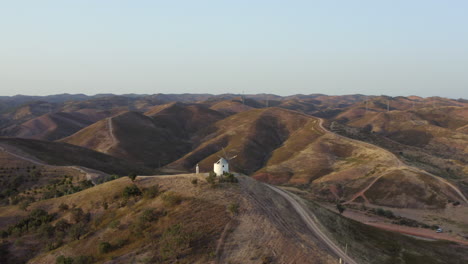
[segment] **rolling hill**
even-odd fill
[[[168,105],[156,106],[144,114],[136,112],[126,112],[100,121],[90,126],[85,128],[70,136],[60,141],[92,149],[118,157],[127,159],[135,162],[139,162],[152,167],[159,167],[177,159],[191,149],[193,137],[207,129],[210,124],[221,119],[223,115],[204,106],[200,105],[187,105],[178,103]]]
[[[398,197],[402,195],[415,198],[418,204],[407,198],[408,203],[397,202],[398,198],[387,203],[377,199],[371,201],[376,204],[398,207],[426,207],[435,208],[444,207],[448,200],[464,200],[449,184],[439,181],[434,181],[434,177],[415,168],[406,166],[391,153],[371,145],[341,137],[322,129],[318,119],[299,113],[278,108],[269,108],[247,111],[231,116],[216,123],[214,132],[202,139],[200,145],[180,159],[168,165],[169,168],[192,170],[197,163],[203,171],[211,170],[212,164],[224,153],[220,150],[224,147],[228,156],[238,155],[231,163],[233,169],[251,175],[257,179],[276,184],[289,184],[311,189],[318,199],[333,200],[337,199],[348,200],[352,199],[374,181],[399,177],[401,184],[423,189],[424,194],[407,191],[401,194],[399,190],[390,189],[386,195]],[[380,185],[372,185],[367,190],[371,192]],[[404,177],[409,173],[415,177]],[[416,177],[422,180],[417,181]]]

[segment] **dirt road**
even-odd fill
[[[95,179],[101,177],[105,177],[109,176],[105,173],[88,168],[83,167],[79,166],[66,166],[50,165],[43,162],[38,159],[30,157],[26,157],[8,149],[7,147],[0,145],[0,151],[2,151],[8,153],[8,154],[20,159],[30,162],[36,165],[43,166],[55,167],[68,168],[76,170],[80,172],[81,173],[85,174],[87,180],[91,181],[95,186],[96,184]]]
[[[289,202],[290,202],[293,207],[307,225],[311,231],[317,235],[330,249],[342,259],[344,260],[344,263],[357,264],[357,262],[355,261],[347,255],[346,255],[344,251],[331,240],[327,235],[322,232],[318,226],[317,222],[310,216],[307,209],[303,208],[306,207],[298,202],[299,198],[297,196],[286,191],[270,185],[267,186],[272,189],[272,190],[279,194]]]
[[[387,150],[375,145],[365,142],[345,137],[327,130],[323,125],[323,119],[319,118],[319,125],[322,130],[327,133],[331,133],[338,137],[369,146],[375,148],[377,148],[392,156],[397,162],[396,167],[405,167],[414,171],[425,174],[432,177],[437,180],[449,186],[452,190],[456,192],[465,203],[468,204],[468,200],[460,190],[456,186],[445,179],[441,177],[435,175],[428,172],[412,166],[410,166],[404,163],[394,154]],[[373,181],[365,188],[359,192],[360,194],[345,203],[351,202],[356,198],[360,196],[372,186],[382,175]]]
[[[112,119],[112,117],[108,117],[110,118],[107,118],[107,127],[109,134],[110,137],[112,142],[111,143],[103,152],[106,153],[113,147],[117,145],[119,141],[118,140],[115,136],[114,133],[114,129]]]

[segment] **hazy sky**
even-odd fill
[[[301,93],[400,95],[441,96],[456,98],[468,98],[468,0],[361,0],[324,1],[274,0],[164,0],[123,0],[0,0],[0,95],[28,94],[37,95],[64,93],[217,93],[273,93],[283,95]]]

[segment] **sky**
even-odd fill
[[[0,0],[0,95],[43,95],[67,93],[82,93],[86,94],[109,93],[121,94],[130,93],[148,94],[161,93],[272,93],[281,95],[323,93],[333,95],[347,94],[440,96],[454,98],[468,98],[468,1],[462,0],[341,0],[308,1],[292,0],[185,0],[160,1],[156,0],[40,0]]]

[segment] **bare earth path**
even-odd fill
[[[394,157],[397,162],[397,167],[403,166],[415,171],[425,174],[432,177],[437,180],[449,186],[452,190],[456,192],[465,203],[468,204],[468,200],[460,190],[456,186],[445,179],[418,168],[407,165],[400,160],[396,155],[384,149],[372,144],[365,142],[345,137],[327,130],[323,125],[323,119],[319,118],[319,125],[322,130],[327,133],[332,133],[337,137],[349,140],[360,143],[360,144],[364,144],[373,148],[377,148]],[[373,182],[365,188],[359,192],[348,201],[345,203],[349,203],[358,197],[364,195],[365,191],[367,191],[376,181],[383,176],[379,176]]]
[[[38,159],[34,158],[26,157],[22,155],[16,153],[1,145],[0,146],[0,150],[20,159],[30,162],[36,165],[43,166],[55,167],[70,168],[78,171],[83,174],[85,174],[87,180],[91,181],[95,186],[96,184],[95,179],[102,176],[108,176],[105,173],[91,169],[79,166],[64,166],[50,165],[43,162]]]
[[[118,140],[115,136],[114,134],[114,130],[113,126],[112,117],[108,117],[110,118],[107,118],[107,127],[109,132],[109,136],[110,136],[112,142],[111,143],[103,152],[106,153],[113,147],[117,145],[119,141]]]
[[[271,189],[279,194],[288,201],[289,201],[298,214],[301,216],[302,220],[306,223],[310,230],[318,236],[330,249],[342,259],[343,259],[345,263],[354,264],[358,263],[352,259],[338,246],[325,234],[319,229],[317,222],[313,220],[309,213],[304,209],[304,205],[302,205],[295,199],[299,199],[297,196],[286,191],[270,185],[266,185]]]

